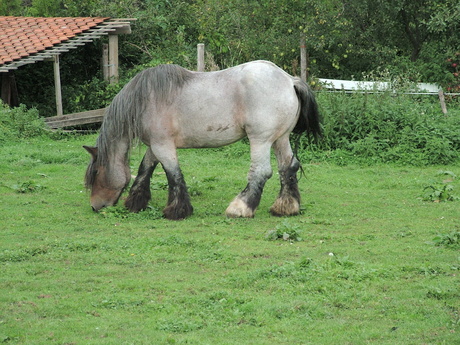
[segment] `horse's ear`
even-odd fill
[[[89,152],[94,159],[97,157],[97,151],[98,151],[97,147],[83,146],[84,149]]]

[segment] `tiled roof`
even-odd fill
[[[129,21],[110,20],[110,18],[96,17],[22,17],[0,16],[0,73],[13,69],[25,64],[43,60],[74,48],[124,26],[129,25]]]

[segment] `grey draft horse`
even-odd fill
[[[265,183],[272,175],[270,153],[272,147],[277,158],[281,187],[279,194],[270,211],[273,215],[282,216],[297,215],[300,211],[300,196],[296,175],[300,165],[293,152],[289,140],[291,132],[302,133],[315,137],[321,134],[320,118],[314,95],[306,83],[288,74],[271,62],[263,61],[254,61],[216,72],[193,72],[176,65],[162,65],[144,70],[134,77],[115,97],[106,112],[95,147],[83,146],[92,155],[85,177],[85,185],[91,192],[90,200],[93,210],[97,211],[104,207],[115,205],[130,181],[129,154],[134,141],[138,139],[149,147],[140,165],[138,173],[124,205],[132,212],[138,212],[146,208],[150,199],[150,178],[157,164],[161,163],[167,176],[169,191],[167,205],[163,211],[166,218],[175,220],[189,217],[193,211],[186,185],[179,165],[176,148],[201,148],[218,147],[231,144],[247,136],[250,144],[251,164],[246,188],[235,197],[226,210],[227,217],[253,217],[259,204]]]

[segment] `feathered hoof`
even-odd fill
[[[283,216],[294,216],[299,214],[300,212],[300,204],[296,198],[292,197],[287,197],[283,198],[278,198],[275,202],[270,209],[270,213],[274,216],[282,217]]]
[[[150,191],[145,191],[143,192],[138,192],[130,193],[125,201],[125,206],[130,212],[137,213],[146,209],[151,198],[151,194]]]
[[[245,202],[238,198],[235,198],[230,204],[226,210],[226,216],[230,218],[253,218],[255,213]]]
[[[191,204],[182,202],[183,203],[174,203],[167,206],[163,211],[163,213],[166,219],[173,220],[181,220],[186,218],[192,215],[193,213],[193,208]]]

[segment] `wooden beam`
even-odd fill
[[[85,124],[98,123],[102,122],[106,109],[106,108],[82,112],[70,114],[59,116],[49,117],[44,119],[49,128],[55,129],[72,126],[76,126]]]
[[[129,24],[118,28],[116,28],[114,33],[117,34],[131,34],[131,27]]]
[[[59,55],[55,55],[54,58],[54,75],[55,83],[56,103],[56,111],[58,116],[63,115],[62,96],[61,86],[60,73]]]

